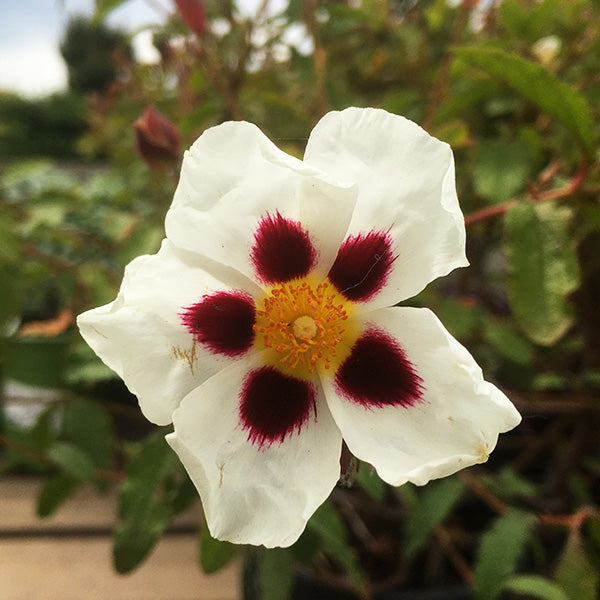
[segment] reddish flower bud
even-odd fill
[[[203,2],[200,0],[175,0],[178,11],[187,27],[199,36],[203,36],[206,28],[206,13]]]
[[[167,118],[152,107],[149,107],[140,118],[135,121],[134,125],[136,133],[137,147],[141,156],[150,168],[160,170],[178,162],[181,156],[181,137],[175,125]]]

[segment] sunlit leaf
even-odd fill
[[[571,86],[560,80],[542,66],[497,48],[476,46],[455,48],[456,55],[468,63],[483,69],[492,77],[506,84],[531,101],[570,130],[589,152],[594,148],[596,136],[590,108],[585,98]]]
[[[95,0],[95,8],[94,19],[97,21],[102,21],[110,13],[117,8],[130,0]]]
[[[571,217],[571,209],[549,203],[534,205],[528,202],[522,202],[507,212],[505,222],[505,244],[509,267],[508,287],[512,308],[521,327],[531,340],[539,344],[550,345],[563,336],[572,323],[572,312],[566,298],[579,286],[579,270],[573,242],[568,230]]]
[[[526,187],[527,181],[532,169],[532,158],[529,149],[525,144],[518,141],[512,141],[508,142],[500,139],[483,139],[472,148],[472,171],[475,190],[493,204],[509,200]]]
[[[540,576],[532,575],[523,575],[510,578],[504,585],[504,590],[518,593],[518,594],[533,598],[537,598],[543,600],[570,600],[565,593],[557,584]]]

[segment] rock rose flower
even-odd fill
[[[80,315],[78,322],[84,339],[138,397],[144,415],[155,424],[175,426],[166,439],[179,456],[201,496],[211,535],[237,543],[288,546],[297,540],[313,512],[329,495],[339,478],[342,439],[352,454],[373,466],[384,481],[397,486],[409,481],[421,485],[487,459],[500,434],[516,426],[521,417],[503,393],[485,379],[470,353],[449,334],[429,309],[393,306],[418,293],[431,281],[465,265],[465,229],[455,190],[453,157],[449,146],[432,137],[414,123],[381,110],[352,108],[327,114],[311,132],[303,162],[280,151],[252,123],[229,122],[205,131],[184,157],[180,181],[166,219],[166,237],[157,255],[137,257],[126,269],[120,293],[113,302]]]

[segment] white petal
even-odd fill
[[[338,179],[356,182],[359,187],[359,196],[348,233],[355,234],[376,230],[389,231],[395,245],[394,254],[398,255],[386,286],[372,301],[371,307],[389,306],[417,294],[432,280],[468,263],[465,254],[465,232],[464,219],[459,207],[455,187],[453,154],[448,145],[432,137],[416,124],[402,117],[377,109],[350,108],[340,112],[331,112],[324,116],[311,133],[305,153],[305,162],[318,168]]]
[[[274,215],[277,211],[284,217],[300,222],[309,233],[314,245],[319,251],[319,264],[317,270],[325,274],[332,263],[349,224],[357,193],[352,184],[339,185],[317,169],[308,166],[281,151],[254,125],[244,122],[227,122],[204,132],[185,155],[179,184],[171,207],[166,218],[167,237],[180,247],[209,257],[249,275],[253,273],[250,253],[258,223],[268,213]]]
[[[213,355],[194,342],[193,337],[183,325],[179,314],[183,308],[199,301],[205,293],[234,288],[257,292],[257,288],[248,280],[231,270],[227,271],[220,265],[217,270],[219,277],[211,275],[202,268],[203,264],[187,253],[177,249],[165,239],[160,250],[156,255],[138,257],[126,267],[124,279],[117,298],[112,303],[86,312],[78,317],[78,325],[82,336],[103,361],[122,378],[131,392],[137,396],[144,415],[152,422],[161,425],[170,424],[173,411],[188,392],[233,360]]]
[[[175,432],[166,439],[178,454],[201,496],[208,525],[213,537],[237,543],[245,543],[270,547],[291,545],[298,539],[310,517],[328,496],[339,478],[340,470],[341,436],[322,397],[317,400],[318,420],[310,419],[299,432],[287,437],[282,443],[260,448],[248,441],[248,432],[241,428],[238,413],[239,396],[244,377],[252,367],[259,365],[256,356],[239,361],[217,374],[187,396],[174,415]]]
[[[498,388],[484,380],[480,369],[466,349],[453,339],[432,312],[426,309],[408,308],[388,308],[368,314],[369,322],[395,338],[423,381],[424,389],[423,401],[409,408],[396,407],[366,408],[339,396],[332,381],[323,381],[329,407],[351,452],[359,458],[372,464],[382,479],[393,485],[400,485],[408,481],[422,485],[433,479],[449,475],[465,467],[486,461],[497,442],[498,434],[510,430],[520,422],[520,416],[512,404]]]

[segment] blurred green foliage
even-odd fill
[[[5,334],[5,375],[10,378],[8,354],[30,320],[37,335],[48,334],[63,309],[71,315],[114,298],[125,265],[136,255],[157,251],[180,165],[173,162],[153,171],[136,151],[135,123],[150,105],[163,113],[188,147],[204,129],[230,118],[253,121],[286,151],[301,157],[309,131],[324,112],[353,105],[381,107],[415,120],[454,148],[459,196],[466,217],[470,266],[428,287],[413,303],[430,306],[475,356],[488,377],[504,388],[526,418],[520,428],[504,436],[489,462],[421,489],[408,485],[392,490],[363,464],[351,488],[339,487],[313,517],[301,539],[288,550],[245,549],[247,598],[287,598],[296,569],[340,589],[379,599],[389,590],[467,586],[475,600],[523,597],[562,600],[595,600],[600,590],[600,226],[598,140],[600,112],[600,4],[595,0],[504,0],[496,3],[382,0],[291,0],[278,15],[263,2],[251,18],[239,11],[233,1],[204,0],[207,24],[201,37],[190,32],[181,16],[175,14],[153,33],[161,61],[153,65],[121,60],[119,81],[87,100],[87,131],[77,144],[83,157],[105,156],[103,164],[65,167],[45,160],[15,161],[3,169],[0,183],[0,318]],[[138,413],[127,393],[83,343],[71,335],[61,380],[65,398],[41,413],[32,427],[6,422],[2,435],[2,471],[29,470],[47,477],[37,508],[41,517],[53,513],[81,484],[120,485],[119,521],[115,530],[114,565],[125,574],[146,558],[175,515],[197,500],[192,486],[159,434],[133,424]],[[238,554],[238,548],[212,539],[202,527],[200,567],[213,573]],[[98,21],[127,0],[96,0]],[[1,134],[19,149],[27,130],[9,130],[4,118]],[[40,144],[36,153],[59,155]]]
[[[25,99],[11,93],[0,93],[0,161],[17,157],[50,156],[63,159],[78,157],[77,141],[87,128],[85,99],[79,95],[71,92],[57,93],[45,98],[37,99]]]

